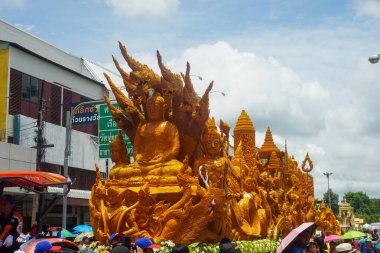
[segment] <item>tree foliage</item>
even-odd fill
[[[366,194],[367,193],[359,192],[349,192],[345,193],[343,198],[354,208],[354,212],[356,217],[364,218],[365,222],[368,223],[376,222],[379,220],[380,216],[380,208],[378,200],[374,199],[370,199]]]
[[[331,191],[333,190],[329,189],[325,194],[324,192],[323,199],[327,206],[328,204],[329,206],[329,192],[331,195],[331,208],[336,216],[339,212],[339,195]]]

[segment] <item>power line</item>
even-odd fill
[[[9,127],[11,128],[0,129],[0,132],[8,132],[13,130],[13,127]],[[33,122],[21,125],[20,127],[21,127],[37,123],[37,121],[35,121]],[[24,130],[26,129],[20,129],[20,131]]]

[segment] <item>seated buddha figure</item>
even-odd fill
[[[110,177],[112,180],[115,176],[115,172],[116,174],[119,172],[120,168],[122,168],[130,164],[130,159],[129,154],[122,136],[121,131],[119,131],[114,141],[109,142],[109,145],[111,154],[110,158],[114,164],[110,171]],[[136,171],[137,174],[140,171]]]
[[[147,101],[146,106],[147,111],[146,112],[147,121],[139,125],[137,129],[133,145],[134,151],[134,156],[135,160],[133,164],[127,166],[119,170],[115,178],[128,178],[136,176],[140,176],[144,177],[149,176],[177,176],[182,168],[182,163],[176,160],[180,150],[179,135],[177,127],[173,124],[165,120],[165,111],[166,107],[164,98],[159,93],[155,92]],[[191,169],[187,172],[191,174]]]

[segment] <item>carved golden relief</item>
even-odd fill
[[[320,230],[324,232],[324,234],[329,235],[333,234],[340,235],[341,233],[341,228],[339,222],[336,217],[331,208],[325,205],[324,201],[322,201],[322,203],[320,207],[315,211],[315,223],[317,223]]]
[[[119,43],[122,54],[132,71],[129,73],[122,68],[114,56],[114,62],[122,77],[128,95],[126,95],[114,84],[109,76],[105,75],[120,107],[120,110],[113,106],[106,95],[104,96],[113,117],[121,130],[129,137],[133,144],[133,162],[129,161],[124,142],[120,132],[115,141],[110,143],[112,161],[114,165],[111,169],[109,179],[101,179],[98,167],[96,181],[93,187],[90,202],[91,221],[96,238],[103,243],[107,243],[111,234],[115,232],[127,233],[134,239],[145,235],[157,241],[172,240],[176,242],[189,243],[197,241],[215,242],[224,237],[240,240],[283,237],[302,222],[314,220],[314,209],[313,186],[307,179],[312,176],[303,173],[294,159],[275,146],[269,127],[263,145],[258,151],[255,146],[255,129],[247,113],[243,110],[234,128],[234,154],[231,160],[228,155],[230,126],[226,122],[220,121],[219,131],[214,119],[209,118],[209,96],[213,83],[209,85],[203,96],[199,97],[194,90],[190,76],[190,63],[187,66],[185,74],[174,74],[163,64],[161,55],[157,52],[158,65],[161,71],[161,76],[155,73],[147,66],[138,62],[127,51],[123,44]]]

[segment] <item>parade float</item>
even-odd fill
[[[288,154],[286,142],[284,150],[280,150],[274,142],[270,128],[266,130],[264,143],[260,148],[256,148],[255,128],[248,114],[243,110],[239,116],[231,135],[229,125],[220,119],[219,127],[210,114],[209,95],[214,83],[210,83],[201,97],[194,90],[191,79],[189,62],[184,74],[176,74],[166,67],[159,52],[157,51],[158,65],[162,74],[156,73],[146,65],[139,62],[130,55],[123,44],[119,43],[121,52],[132,71],[127,73],[113,56],[113,60],[123,79],[127,95],[116,86],[109,76],[105,75],[116,98],[119,109],[104,95],[113,118],[121,130],[114,141],[110,142],[111,158],[114,164],[107,179],[102,179],[98,167],[96,180],[89,203],[92,226],[96,239],[103,243],[108,243],[110,235],[116,231],[130,235],[133,240],[145,236],[151,238],[156,242],[164,242],[169,240],[175,243],[215,243],[226,237],[236,241],[263,239],[267,238],[276,240],[285,236],[294,228],[304,222],[315,221],[315,206],[313,177],[309,174],[314,166],[308,154],[300,167],[294,157]],[[123,134],[127,136],[133,145],[133,159],[128,152]],[[233,155],[229,153],[229,147],[233,147]],[[233,146],[230,142],[233,135]]]

